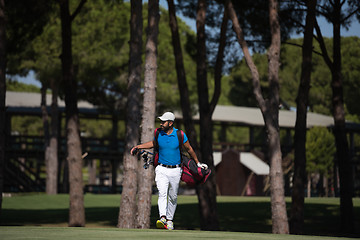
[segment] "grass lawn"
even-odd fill
[[[348,238],[325,237],[315,236],[276,235],[275,234],[236,232],[225,232],[219,231],[213,232],[203,231],[181,230],[170,231],[166,230],[158,230],[152,229],[148,230],[130,229],[102,228],[83,228],[41,227],[0,227],[0,233],[1,239],[12,240],[24,239],[31,240],[39,239],[60,240],[84,240],[99,239],[104,240],[117,239],[145,240],[152,239],[160,240],[159,239],[185,240],[198,239],[221,239],[258,240],[301,240],[340,239],[350,239]]]
[[[64,194],[50,196],[43,194],[28,194],[4,197],[2,213],[0,217],[0,239],[21,239],[31,232],[39,238],[52,239],[80,239],[96,239],[100,238],[109,239],[116,238],[149,239],[167,236],[175,239],[186,236],[190,239],[204,238],[247,239],[283,239],[280,235],[271,235],[271,214],[269,197],[225,197],[221,196],[217,198],[217,204],[220,227],[221,232],[188,231],[192,230],[200,230],[200,223],[197,196],[179,196],[175,220],[176,232],[155,230],[155,222],[158,217],[157,202],[157,195],[152,197],[151,230],[125,230],[116,228],[121,195],[103,195],[85,194],[86,228],[67,228],[69,196]],[[326,236],[342,236],[339,232],[339,198],[311,198],[305,200],[305,236],[284,236],[284,239],[322,239]],[[353,199],[356,229],[360,229],[360,198]],[[288,209],[290,209],[290,199],[287,199]],[[324,236],[323,237],[317,238],[310,235]],[[360,231],[357,235],[351,237],[360,237]]]

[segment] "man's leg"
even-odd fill
[[[166,168],[161,166],[157,166],[155,170],[156,176],[155,178],[156,184],[158,191],[158,206],[160,218],[163,216],[167,217],[167,195],[169,184],[169,182],[165,171],[167,170]]]
[[[168,196],[169,194],[168,202],[167,211],[166,215],[168,220],[173,220],[177,205],[177,197],[179,186],[182,170],[181,172],[181,168],[173,168],[175,169],[171,169],[171,171],[168,176],[169,180],[169,191]]]

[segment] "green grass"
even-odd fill
[[[148,230],[130,229],[98,228],[75,228],[31,227],[0,227],[0,233],[1,239],[12,240],[24,239],[31,240],[39,239],[60,240],[84,240],[99,239],[104,240],[117,239],[145,240],[152,239],[160,240],[159,239],[183,240],[200,239],[228,239],[251,240],[317,240],[324,239],[324,237],[314,236],[275,235],[275,234],[248,233],[232,232],[221,232],[219,231],[215,232],[201,231],[179,230],[172,231],[162,230],[156,230],[152,229]],[[326,239],[346,239],[344,238],[326,237]]]
[[[121,230],[116,228],[121,195],[105,195],[85,194],[86,228],[67,228],[69,199],[69,195],[61,195],[50,196],[43,194],[27,194],[3,198],[3,207],[0,219],[0,233],[0,239],[12,239],[1,237],[16,235],[20,240],[22,233],[26,235],[26,231],[33,232],[40,238],[48,232],[50,237],[53,232],[60,231],[67,235],[65,239],[72,239],[72,235],[78,235],[88,239],[98,239],[97,234],[105,233],[106,239],[131,237],[133,240],[144,235],[148,239],[175,233],[155,230],[155,222],[158,217],[157,202],[157,196],[153,196],[151,215],[151,229],[134,231],[128,230]],[[175,217],[175,226],[177,230],[175,235],[169,235],[175,238],[183,236],[176,233],[189,234],[189,238],[218,238],[222,234],[228,239],[281,239],[278,234],[276,238],[271,238],[271,221],[270,197],[226,197],[222,196],[217,198],[217,207],[221,232],[187,231],[191,230],[200,230],[200,223],[197,196],[179,196],[177,209]],[[307,237],[301,239],[317,239],[315,238],[306,238],[312,235],[325,236],[341,236],[339,229],[339,198],[311,198],[305,200],[305,233]],[[353,199],[356,229],[360,229],[360,198]],[[59,234],[53,238],[46,238],[54,240],[63,235]],[[288,209],[290,209],[290,199],[287,199]],[[356,236],[360,237],[360,233]],[[293,235],[291,239],[295,239]]]

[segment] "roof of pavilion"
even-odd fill
[[[259,108],[235,106],[229,106],[217,105],[212,116],[213,121],[246,126],[264,126],[264,120],[261,112]],[[40,114],[41,112],[40,106],[41,98],[41,93],[16,92],[8,91],[6,93],[6,103],[7,111],[13,113],[20,113],[27,114],[35,113]],[[315,126],[332,127],[334,124],[334,120],[332,116],[328,116],[316,113],[308,112],[307,115],[307,129]],[[294,128],[296,120],[296,111],[279,110],[279,126],[282,128]],[[97,107],[90,103],[85,101],[79,101],[78,104],[79,112],[86,114],[99,114]],[[350,122],[346,122],[347,128],[357,131],[360,131],[360,124]],[[58,104],[59,108],[64,109],[65,107],[65,102],[58,97]],[[46,103],[50,108],[51,102],[51,94],[47,94]],[[175,112],[176,118],[181,120],[182,116],[181,112]],[[199,120],[199,113],[192,117],[195,120]]]

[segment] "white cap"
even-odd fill
[[[175,119],[175,115],[171,112],[165,112],[162,116],[158,117],[161,121],[174,121]]]

